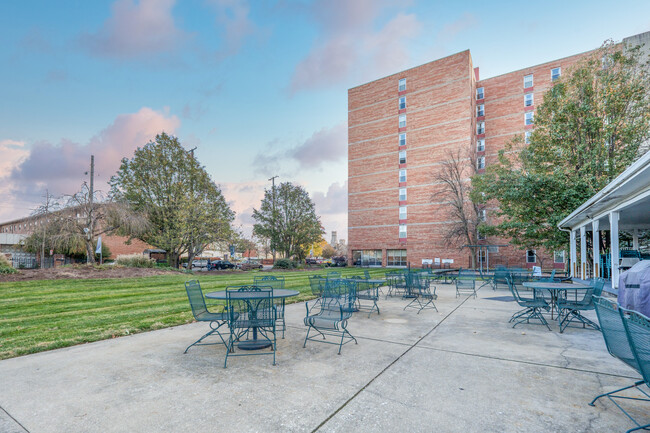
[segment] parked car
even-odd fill
[[[339,257],[332,257],[331,261],[332,261],[331,265],[328,266],[337,267],[346,267],[347,265],[347,259],[344,255]]]
[[[263,269],[263,266],[259,261],[250,260],[241,263],[241,267],[240,268],[245,271],[255,269]]]
[[[233,269],[237,266],[229,261],[225,260],[217,260],[212,262],[211,261],[211,265],[210,269],[221,270],[229,269]]]
[[[191,269],[202,269],[209,270],[210,262],[208,259],[198,259],[192,261]]]
[[[305,264],[308,265],[316,265],[318,264],[318,260],[316,258],[312,257],[309,257],[305,259]]]

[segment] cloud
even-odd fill
[[[265,188],[270,188],[270,182],[264,181],[250,181],[248,182],[235,182],[221,183],[220,187],[225,199],[230,207],[236,214],[233,225],[238,226],[242,226],[244,233],[249,237],[252,233],[252,228],[254,221],[252,218],[253,208],[259,208],[265,193]]]
[[[326,193],[320,192],[314,192],[312,195],[312,199],[315,204],[318,215],[324,215],[347,214],[348,210],[348,185],[347,181],[342,184],[335,182],[330,185]]]
[[[130,157],[138,146],[142,146],[155,137],[160,132],[174,133],[180,124],[178,118],[165,112],[156,111],[150,108],[144,107],[135,113],[123,114],[117,116],[113,123],[90,139],[87,144],[79,144],[63,138],[57,145],[46,141],[34,143],[27,154],[14,164],[8,175],[0,179],[0,183],[7,182],[15,192],[31,194],[41,193],[47,186],[52,194],[56,195],[73,193],[87,177],[83,174],[89,169],[90,155],[95,155],[95,168],[97,189],[107,189],[106,183],[117,170],[123,157]]]
[[[176,51],[181,43],[190,38],[188,34],[176,26],[172,12],[175,0],[122,0],[116,0],[111,7],[111,15],[97,32],[93,34],[88,33],[81,35],[80,43],[93,54],[99,56],[120,59],[128,59],[149,58],[158,54]]]
[[[408,46],[409,42],[420,34],[422,25],[414,14],[398,13],[392,18],[377,28],[376,22],[388,8],[395,6],[399,2],[364,0],[357,1],[336,0],[313,3],[310,14],[322,30],[309,54],[296,65],[289,87],[291,94],[302,90],[326,87],[343,82],[349,79],[366,80],[393,72],[397,69],[405,67],[409,63],[410,57]]]
[[[438,34],[438,38],[443,42],[448,42],[452,40],[459,34],[478,25],[478,20],[476,16],[466,11],[461,17],[454,21],[445,25]]]
[[[218,58],[222,58],[237,53],[243,44],[246,38],[256,32],[257,27],[249,17],[250,7],[247,0],[210,0],[216,9],[216,22],[218,27],[224,34],[223,48],[218,53]]]

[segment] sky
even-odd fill
[[[96,189],[108,192],[107,182],[125,158],[163,131],[178,137],[187,150],[196,147],[195,155],[212,177],[237,215],[235,224],[251,233],[253,208],[258,208],[271,177],[277,175],[276,181],[299,183],[311,194],[329,241],[331,230],[347,240],[347,89],[469,48],[482,79],[596,48],[608,39],[618,40],[650,30],[650,1],[598,1],[493,2],[405,0],[186,0],[0,1],[0,222],[25,216],[43,201],[46,189],[56,196],[75,193],[88,178],[90,155],[96,156]]]

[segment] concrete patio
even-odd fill
[[[478,298],[456,298],[453,286],[440,284],[436,304],[440,311],[401,311],[407,302],[397,297],[380,301],[381,315],[356,313],[348,327],[360,344],[347,343],[339,357],[335,346],[310,342],[303,350],[305,304],[287,306],[287,338],[278,340],[277,366],[273,366],[271,357],[235,357],[224,370],[224,346],[198,346],[183,354],[185,347],[207,330],[206,323],[198,323],[0,361],[0,432],[116,432],[277,431],[366,432],[391,431],[486,432],[620,432],[634,425],[605,398],[592,407],[587,404],[599,393],[627,385],[639,378],[635,372],[608,354],[599,331],[571,327],[561,335],[555,322],[550,332],[540,325],[521,325],[513,330],[507,322],[518,306],[507,300],[507,290],[480,289]],[[625,407],[640,420],[650,422],[650,406],[628,401]]]

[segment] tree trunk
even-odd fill
[[[95,258],[95,252],[91,241],[90,240],[86,240],[85,242],[86,246],[87,262],[91,264],[95,264],[96,263]]]
[[[168,252],[167,255],[168,266],[175,268],[179,268],[179,258],[178,254],[172,252]],[[190,265],[191,267],[191,263],[188,263],[188,271]]]

